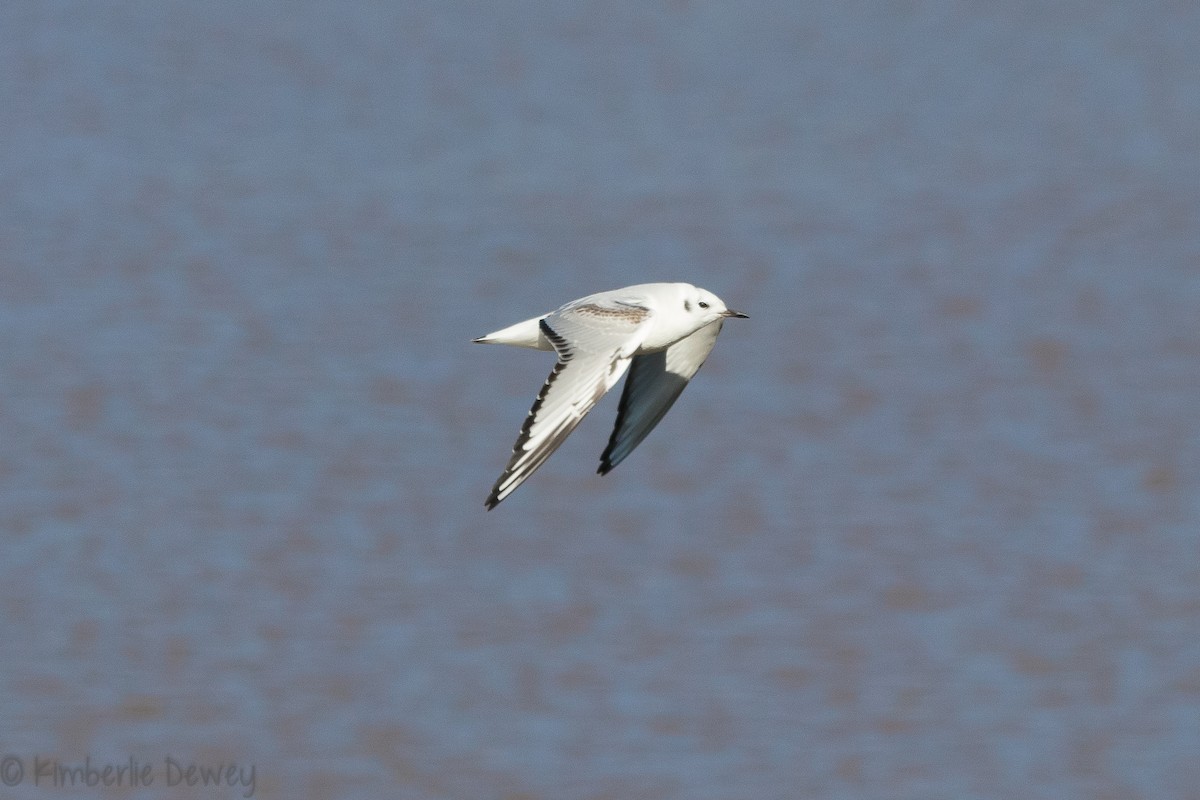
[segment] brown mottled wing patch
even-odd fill
[[[598,472],[605,475],[629,455],[661,420],[702,365],[711,351],[722,326],[719,321],[703,328],[662,351],[636,356],[626,379],[613,432],[602,455]]]
[[[534,402],[517,438],[511,457],[484,504],[489,510],[495,507],[540,467],[561,444],[602,396],[622,377],[629,366],[632,354],[645,336],[650,312],[642,308],[643,314],[621,312],[610,316],[591,311],[581,311],[576,307],[552,314],[540,322],[541,331],[556,349],[558,360]]]
[[[623,303],[614,303],[606,305],[595,303],[587,303],[572,307],[571,311],[575,314],[609,320],[618,320],[634,325],[640,324],[650,317],[652,312],[646,307]]]

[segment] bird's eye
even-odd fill
[[[703,301],[699,301],[699,303],[698,304],[700,308],[705,309],[709,308],[709,304],[707,302]]]

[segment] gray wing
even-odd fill
[[[651,313],[649,309],[625,304],[591,303],[554,312],[538,324],[542,332],[557,352],[558,360],[534,402],[514,445],[511,457],[484,504],[490,511],[540,467],[574,429],[602,396],[622,377],[629,366],[632,354],[645,337]]]
[[[701,329],[664,350],[635,357],[624,386],[615,426],[607,446],[602,455],[598,473],[606,474],[627,457],[661,420],[702,365],[711,351],[723,324],[719,321]]]

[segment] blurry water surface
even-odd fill
[[[158,782],[138,796],[242,797],[243,788],[168,787],[162,761],[255,764],[260,798],[1196,798],[1200,781],[1200,50],[1200,7],[1188,2],[914,3],[232,2],[16,2],[0,6],[0,622],[0,752],[23,758],[26,779],[5,796],[46,797],[58,791],[31,783],[32,758],[152,763]],[[552,361],[547,354],[470,345],[468,340],[584,294],[650,280],[691,280],[753,316],[727,325],[711,360],[657,431],[610,477],[593,475],[617,406],[610,396],[535,477],[491,514],[481,504]]]

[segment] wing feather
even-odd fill
[[[649,309],[625,303],[592,303],[579,306],[569,306],[542,319],[538,326],[558,354],[558,360],[536,398],[523,424],[510,459],[484,504],[491,510],[534,473],[561,444],[599,400],[624,374],[629,367],[632,355],[645,337],[652,314]]]
[[[718,321],[703,328],[663,350],[634,357],[621,397],[617,419],[607,446],[602,454],[598,474],[606,474],[627,457],[659,423],[710,354],[723,324]]]

